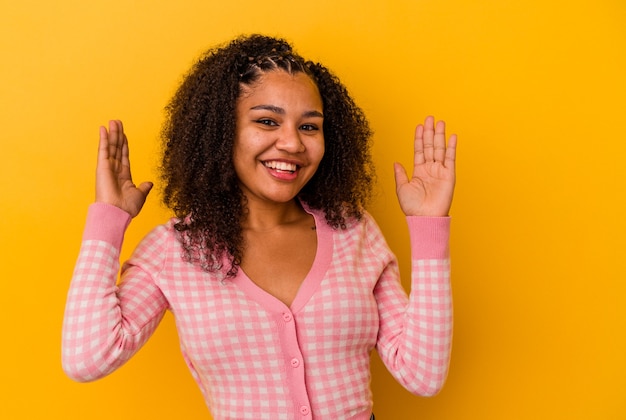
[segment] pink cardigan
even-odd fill
[[[138,246],[130,260],[123,265],[121,279],[118,286],[119,255],[125,230],[130,221],[129,215],[113,206],[95,204],[90,207],[82,246],[68,295],[63,330],[63,368],[70,377],[79,381],[91,381],[109,374],[128,360],[148,340],[167,309],[175,316],[183,356],[205,399],[214,419],[369,419],[372,409],[370,385],[370,352],[374,347],[391,373],[408,391],[425,396],[436,394],[445,382],[449,362],[452,332],[452,314],[448,256],[449,218],[407,218],[412,244],[412,286],[409,300],[400,283],[397,262],[370,214],[343,230],[334,230],[326,224],[320,212],[308,210],[315,218],[318,238],[316,259],[290,308],[255,285],[241,269],[235,278],[229,279],[215,273],[207,273],[181,259],[181,248],[171,221],[154,229]]]

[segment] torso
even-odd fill
[[[317,245],[317,238],[314,217],[304,212],[299,218],[288,224],[281,225],[266,231],[257,231],[250,229],[244,229],[245,247],[243,259],[240,267],[255,284],[284,303],[285,305],[290,306],[297,294],[300,286],[310,270],[316,255]]]

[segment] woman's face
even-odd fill
[[[306,74],[299,72],[292,75],[280,70],[264,73],[258,81],[251,86],[244,86],[236,107],[236,133],[233,151],[234,167],[242,189],[249,202],[256,201],[275,203],[284,203],[294,199],[307,182],[313,177],[324,154],[323,117],[323,105],[317,86]]]

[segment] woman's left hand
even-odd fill
[[[447,216],[451,207],[455,183],[456,134],[451,135],[446,145],[445,125],[443,121],[435,122],[434,117],[428,116],[424,123],[417,126],[415,131],[414,148],[414,164],[412,177],[409,179],[406,171],[400,163],[394,163],[397,196],[402,210],[407,216],[425,216],[438,217]]]

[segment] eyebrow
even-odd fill
[[[287,112],[282,108],[274,105],[258,105],[250,108],[252,110],[266,110],[278,114],[283,115]],[[323,114],[321,112],[314,110],[310,110],[312,111],[307,111],[303,113],[303,117],[315,117],[324,118]]]

